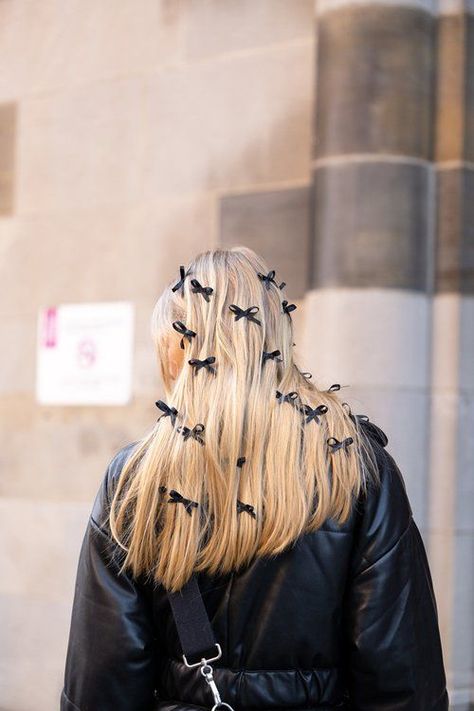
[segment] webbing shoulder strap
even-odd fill
[[[186,657],[196,658],[196,663],[207,653],[211,652],[216,653],[216,645],[219,650],[203,600],[199,587],[197,577],[194,573],[187,583],[177,592],[167,592],[186,663]]]

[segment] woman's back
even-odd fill
[[[424,546],[413,518],[401,473],[388,451],[386,434],[338,399],[339,383],[322,390],[295,364],[292,313],[296,306],[281,297],[284,284],[251,249],[239,247],[202,253],[164,290],[153,311],[152,328],[166,399],[155,401],[161,415],[145,437],[124,447],[111,461],[97,496],[81,550],[62,698],[62,711],[148,711],[153,707],[181,710],[212,706],[209,690],[197,668],[185,665],[168,596],[178,592],[195,573],[222,653],[214,667],[215,680],[224,701],[238,711],[253,709],[317,709],[344,708],[362,711],[445,711],[448,706],[435,600]]]
[[[329,520],[317,531],[303,535],[293,547],[271,558],[258,558],[243,570],[219,576],[198,573],[199,587],[223,656],[214,665],[214,677],[223,700],[237,710],[354,709],[361,711],[447,711],[448,701],[435,601],[424,546],[412,514],[401,473],[385,447],[387,440],[383,432],[371,422],[362,424],[373,442],[379,466],[381,486],[360,499],[349,520],[340,527]],[[197,669],[185,666],[166,590],[145,580],[135,581],[127,575],[117,578],[107,513],[113,487],[125,459],[133,448],[133,442],[114,456],[96,498],[81,552],[61,710],[134,711],[188,711],[212,707],[212,696]]]

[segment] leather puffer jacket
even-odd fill
[[[257,559],[244,571],[214,578],[198,573],[198,581],[217,641],[222,646],[222,657],[213,663],[214,678],[223,701],[237,711],[349,710],[354,711],[448,711],[448,697],[433,585],[423,542],[412,513],[401,472],[386,448],[389,439],[375,423],[360,421],[372,440],[379,467],[381,482],[354,510],[349,521],[338,527],[330,518],[320,530],[300,537],[295,546],[275,558]],[[113,482],[135,443],[128,444],[112,458],[97,494],[85,532],[78,565],[60,710],[67,711],[194,711],[213,707],[213,695],[198,669],[184,665],[177,631],[165,589],[118,573],[112,557],[113,546],[106,520]]]

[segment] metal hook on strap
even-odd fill
[[[186,658],[186,654],[183,654],[183,658],[186,665],[191,668],[192,667],[200,666],[200,671],[211,690],[213,695],[214,703],[211,711],[215,711],[219,708],[223,707],[228,709],[230,711],[234,711],[233,707],[222,701],[217,687],[213,677],[213,669],[210,663],[221,657],[222,653],[220,645],[216,641],[217,653],[214,657],[207,658],[203,656],[200,661],[195,663],[189,663]]]

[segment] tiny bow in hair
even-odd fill
[[[277,389],[276,394],[276,396],[279,400],[280,403],[288,402],[291,404],[295,404],[295,400],[298,398],[298,394],[295,390],[285,395],[279,391]]]
[[[197,293],[201,293],[206,301],[209,302],[209,297],[213,292],[213,288],[209,286],[203,287],[197,279],[193,278],[191,281],[192,288],[192,292]]]
[[[237,512],[238,514],[244,511],[249,513],[253,518],[256,518],[256,514],[252,505],[243,503],[239,500],[237,500]]]
[[[263,363],[265,363],[267,359],[272,359],[280,362],[283,360],[280,356],[281,354],[280,350],[275,350],[271,352],[269,352],[263,351],[263,355],[262,357]]]
[[[350,404],[346,402],[343,402],[342,405],[347,411],[348,415],[352,421],[356,422],[358,420],[369,422],[370,421],[369,417],[365,414],[353,414],[352,411]]]
[[[208,369],[211,373],[215,374],[216,372],[215,368],[212,367],[212,365],[216,360],[216,356],[210,356],[203,360],[195,358],[189,360],[188,363],[195,367],[195,374],[203,367]]]
[[[331,392],[340,390],[343,387],[349,387],[347,386],[343,386],[337,383],[335,383],[330,386],[326,392]]]
[[[184,338],[186,337],[190,342],[195,335],[196,337],[196,332],[192,331],[193,330],[187,328],[184,323],[178,320],[173,322],[172,325],[175,330],[183,336],[180,342],[180,347],[184,350]]]
[[[288,314],[291,320],[291,314],[290,312],[295,310],[297,308],[296,304],[289,304],[287,300],[282,301],[283,312]]]
[[[278,286],[274,278],[275,276],[275,270],[271,270],[267,275],[257,272],[258,276],[265,285],[268,291],[269,287],[270,289],[270,284],[273,283],[281,290],[287,283],[283,282]]]
[[[330,437],[327,441],[328,446],[330,447],[332,452],[336,451],[342,448],[347,452],[348,446],[353,443],[353,437],[348,437],[341,441],[334,437]]]
[[[237,467],[241,468],[245,462],[246,461],[246,457],[244,456],[237,458]]]
[[[185,278],[190,274],[190,270],[189,269],[186,273],[185,271],[185,267],[184,266],[180,266],[180,280],[172,287],[172,291],[174,292],[178,290],[179,288],[184,287]],[[182,294],[184,292],[184,288],[183,290]]]
[[[302,406],[302,411],[305,416],[305,425],[312,421],[311,420],[315,419],[315,422],[319,424],[319,416],[328,412],[328,407],[324,404],[318,405],[316,408],[312,409],[310,405],[306,404]]]
[[[178,413],[178,410],[174,407],[169,407],[163,400],[159,400],[154,403],[159,409],[163,411],[164,414],[159,417],[157,421],[158,421],[164,417],[168,416],[171,418],[172,424],[174,427]]]
[[[168,503],[183,503],[188,514],[191,515],[192,511],[192,507],[198,507],[198,503],[184,497],[179,493],[175,490],[170,490],[169,495],[170,493],[170,498],[168,499]]]
[[[197,423],[192,429],[186,426],[178,428],[178,429],[183,435],[185,441],[191,437],[195,439],[201,444],[203,445],[204,441],[200,435],[204,431],[205,427],[203,423]]]
[[[241,318],[244,317],[251,321],[261,325],[261,323],[253,314],[260,310],[258,306],[252,306],[244,310],[235,304],[230,304],[229,309],[235,313],[235,321],[237,321]]]

